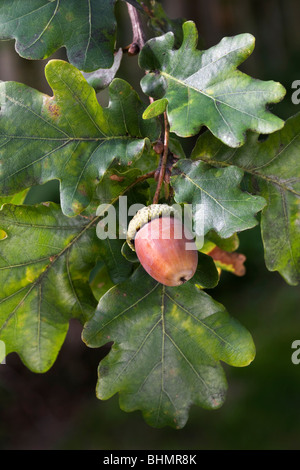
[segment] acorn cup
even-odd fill
[[[131,249],[135,251],[140,262],[149,275],[162,284],[168,286],[178,286],[184,283],[193,277],[196,271],[198,263],[198,252],[192,235],[182,223],[173,208],[165,204],[153,204],[138,211],[129,224],[127,235],[127,242]]]

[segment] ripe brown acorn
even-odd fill
[[[177,286],[182,284],[192,278],[197,268],[198,260],[198,254],[197,249],[191,234],[183,225],[180,219],[175,217],[170,206],[157,204],[144,208],[138,212],[131,222],[128,229],[128,242],[130,247],[135,250],[140,262],[146,271],[157,281],[167,286]]]

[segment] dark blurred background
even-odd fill
[[[153,429],[144,423],[140,412],[126,414],[119,409],[117,396],[103,403],[95,397],[98,364],[102,351],[89,349],[80,341],[81,325],[72,320],[66,341],[55,364],[49,372],[39,375],[28,371],[15,354],[8,356],[6,365],[0,365],[0,449],[149,449],[300,449],[300,367],[291,363],[292,342],[300,338],[300,288],[288,286],[278,273],[269,273],[265,267],[259,227],[241,234],[239,251],[247,256],[247,274],[240,278],[223,272],[220,285],[210,293],[226,306],[231,315],[240,320],[252,333],[258,351],[254,362],[246,368],[225,367],[229,386],[227,400],[220,410],[208,411],[192,406],[188,424],[181,430]],[[300,78],[300,0],[164,0],[163,4],[171,18],[182,17],[196,21],[202,46],[207,48],[217,43],[222,37],[248,32],[256,36],[256,46],[253,55],[239,68],[256,78],[279,81],[287,88],[286,99],[271,110],[284,119],[299,111],[300,107],[291,103],[292,82]],[[13,41],[2,41],[0,45],[0,79],[23,82],[43,92],[51,93],[44,77],[44,66],[48,60],[27,61],[16,54]],[[127,79],[140,93],[139,80],[144,73],[137,68],[137,58],[124,56],[118,76]],[[30,190],[26,202],[33,203],[48,200],[59,202],[57,181]],[[124,45],[130,44],[131,36],[125,3],[118,2],[117,15],[122,24],[119,30],[118,43]],[[53,57],[65,58],[65,52],[61,49]],[[187,148],[194,142],[186,141]]]

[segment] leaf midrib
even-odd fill
[[[46,25],[41,32],[33,42],[27,45],[26,46],[25,50],[28,49],[37,43],[45,33],[48,29],[51,23],[54,19],[57,13],[60,6],[60,0],[57,0],[55,9],[52,15],[48,21]]]
[[[179,309],[180,309],[187,314],[193,318],[196,322],[200,323],[202,327],[206,329],[221,342],[230,347],[231,348],[232,348],[231,344],[228,342],[223,338],[216,333],[213,329],[209,327],[200,319],[196,317],[183,306],[170,296],[167,294],[166,294],[169,299],[176,305],[177,305]]]
[[[8,24],[9,23],[15,21],[17,21],[25,17],[35,13],[40,10],[52,4],[48,0],[45,4],[34,10],[32,10],[29,12],[21,16],[12,18],[12,19],[7,21],[4,23],[0,23],[0,27],[1,27]]]
[[[107,137],[102,138],[80,138],[58,139],[50,139],[53,141],[64,142],[48,152],[37,159],[29,163],[25,166],[23,166],[15,172],[5,176],[5,177],[0,180],[0,183],[5,181],[13,177],[17,174],[38,163],[69,145],[75,142],[98,142],[99,144],[89,157],[86,162],[84,168],[85,169],[88,164],[90,160],[92,155],[105,143],[109,141],[118,140],[134,140],[138,141],[141,140],[145,141],[145,139],[137,137],[125,136],[115,136]],[[75,188],[74,195],[79,184],[83,171],[83,169],[77,180],[77,184]],[[33,140],[38,140],[47,141],[47,138],[33,138]],[[25,137],[17,137],[20,139],[30,139],[29,137]],[[6,137],[10,137],[9,135],[5,136],[0,134],[0,139],[2,136]]]
[[[204,193],[218,205],[222,208],[221,209],[228,213],[232,216],[237,219],[241,222],[244,223],[245,221],[235,214],[233,213],[224,206],[208,192],[205,190],[184,172],[185,171],[180,170],[181,175],[185,177],[188,181],[196,187],[199,191]]]
[[[107,204],[103,210],[86,225],[83,228],[78,234],[77,236],[72,239],[66,247],[59,253],[54,258],[36,280],[35,282],[30,285],[29,290],[18,305],[13,312],[9,317],[10,318],[15,313],[19,306],[26,298],[29,294],[33,288],[41,282],[43,278],[53,266],[64,254],[68,250],[86,233],[86,231],[90,229],[98,222],[109,207],[117,202],[120,196],[122,196],[132,188],[135,184],[135,181],[128,186],[117,196],[108,204]],[[1,303],[17,293],[15,292],[1,301]],[[21,290],[26,288],[29,286],[24,286]],[[3,329],[3,324],[0,330]],[[5,323],[6,325],[8,318]]]
[[[222,100],[218,99],[212,95],[210,95],[203,90],[186,83],[183,81],[176,78],[165,72],[161,71],[161,75],[163,75],[166,79],[171,80],[182,86],[186,87],[187,89],[191,89],[196,92],[205,96],[213,101],[215,106],[219,103],[232,109],[239,113],[244,114],[259,121],[265,122],[265,123],[269,124],[269,122],[265,119],[260,116],[256,116],[249,113],[244,110],[241,110],[229,104]],[[224,120],[229,128],[230,128],[227,122]],[[221,95],[216,95],[219,96]]]
[[[208,158],[202,156],[198,158],[205,163],[206,163],[217,166],[226,167],[230,167],[235,166],[239,168],[244,171],[244,172],[252,175],[276,186],[295,195],[300,197],[300,193],[286,186],[281,182],[270,177],[257,172],[254,170],[247,168],[235,163],[228,163],[224,161],[219,161]]]
[[[46,137],[32,136],[25,136],[5,134],[0,134],[0,138],[6,138],[24,140],[28,140],[53,141],[63,142],[67,143],[79,141],[88,142],[92,142],[107,141],[112,140],[119,139],[130,140],[128,139],[137,140],[143,140],[146,138],[137,136],[123,135],[110,136],[98,137],[74,137],[68,136],[65,138]]]
[[[45,269],[34,282],[25,286],[22,290],[29,286],[28,290],[24,296],[7,318],[3,325],[0,328],[0,332],[5,327],[14,314],[15,314],[19,307],[25,300],[34,288],[40,284],[49,271],[53,266],[84,234],[88,230],[100,219],[105,211],[105,210],[101,214],[93,218],[90,223],[89,223],[80,231],[78,235],[71,240],[68,245],[61,250],[54,258]],[[1,302],[5,302],[9,298],[15,293],[12,294],[1,301]]]

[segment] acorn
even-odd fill
[[[168,286],[178,286],[184,283],[193,277],[197,268],[198,260],[198,252],[194,241],[192,235],[182,223],[177,213],[172,207],[165,204],[153,204],[139,210],[130,222],[128,227],[127,238],[127,242],[131,249],[136,252],[138,258],[144,269],[156,280],[162,284]]]

